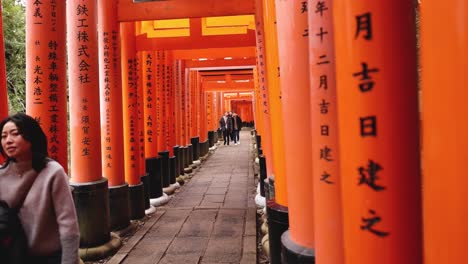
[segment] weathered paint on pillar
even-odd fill
[[[141,65],[142,60],[141,55],[139,57],[137,52],[134,62],[134,76],[137,87],[137,104],[138,122],[139,146],[137,155],[140,157],[138,161],[139,165],[139,173],[140,177],[146,175],[146,169],[145,148],[145,124],[146,126],[145,117],[145,100],[146,100],[144,92],[145,90],[144,85],[141,79],[142,74],[141,73],[142,63]]]
[[[165,127],[166,123],[165,116],[165,107],[164,88],[165,83],[164,80],[164,62],[165,56],[164,51],[155,51],[156,57],[156,69],[155,73],[156,89],[156,107],[155,111],[156,115],[156,128],[157,144],[157,148],[158,152],[166,150],[165,133]]]
[[[181,78],[182,82],[181,87],[182,85],[182,107],[183,119],[182,126],[183,136],[182,134],[183,141],[183,145],[186,146],[191,143],[190,142],[190,110],[189,106],[190,96],[188,82],[188,76],[189,74],[187,73],[188,69],[186,69],[184,64],[184,66],[181,71],[182,76]]]
[[[345,263],[400,263],[417,264],[422,263],[422,245],[420,157],[416,57],[415,7],[412,1],[352,1],[336,0],[333,5],[335,27],[336,67],[340,153],[340,162],[342,181]],[[316,63],[324,63],[330,60],[329,54],[323,54],[317,57]],[[314,6],[315,12],[325,13],[329,11],[325,5]]]
[[[282,111],[284,119],[283,120],[285,145],[284,143],[288,195],[289,225],[291,240],[304,247],[311,249],[315,248],[313,218],[314,220],[313,193],[312,164],[311,159],[312,153],[310,119],[310,103],[308,47],[307,27],[307,12],[304,8],[302,2],[294,1],[276,1],[278,44],[281,80]]]
[[[27,1],[26,6],[26,88],[26,112],[39,121],[48,139],[48,150],[50,157],[58,161],[67,171],[68,165],[67,122],[67,100],[66,51],[66,44],[65,1],[59,1],[51,2]],[[73,58],[74,69],[78,68],[81,60],[78,49],[77,37],[73,35],[74,49],[70,48]],[[75,79],[70,77],[70,85],[74,87],[74,92],[77,88],[79,74]],[[8,104],[1,104],[5,108],[8,112]],[[98,140],[92,143],[92,145],[100,145]],[[78,33],[78,29],[75,24],[73,31]],[[75,22],[79,19],[75,14]],[[6,82],[6,77],[1,79]],[[88,49],[90,53],[95,52]],[[82,137],[79,141],[84,140]]]
[[[198,85],[199,103],[199,129],[200,143],[207,141],[208,137],[207,120],[207,102],[206,93],[201,90],[201,85],[199,81],[197,84]]]
[[[452,0],[448,1],[422,1],[420,8],[421,43],[422,111],[423,189],[424,264],[443,263],[466,263],[466,246],[468,242],[468,228],[465,221],[468,217],[468,206],[466,202],[466,188],[468,181],[465,176],[468,138],[468,125],[466,121],[468,114],[466,99],[468,95],[467,84],[467,54],[466,50],[468,37],[467,24],[468,8],[466,0]]]
[[[335,61],[332,0],[320,1],[328,8],[322,12],[317,12],[317,1],[308,0],[309,61],[310,90],[311,100],[311,126],[313,177],[315,221],[316,261],[320,263],[339,264],[344,263],[343,232],[341,193],[341,176],[339,170],[339,154],[335,70]],[[320,64],[320,58],[323,54],[328,59],[328,63]]]
[[[120,54],[121,50],[120,43],[119,25],[117,21],[117,3],[112,0],[103,0],[98,2],[98,9],[99,55],[100,89],[101,127],[101,146],[102,158],[103,176],[107,178],[109,186],[118,186],[125,184],[123,145],[123,126],[121,72],[121,59]]]
[[[166,148],[169,152],[169,156],[171,157],[175,154],[173,153],[174,139],[174,105],[173,82],[173,57],[171,51],[164,51],[165,57],[164,63],[164,67],[165,75],[164,73],[165,89],[164,93],[165,103],[165,120],[166,124],[165,133],[165,142]]]
[[[3,28],[2,9],[1,0],[0,1],[0,119],[2,119],[8,116],[8,97],[7,86],[6,69],[5,52]],[[1,160],[3,158],[1,157],[0,157]]]
[[[215,130],[214,125],[215,121],[213,118],[213,92],[201,92],[203,93],[206,107],[206,123],[207,129],[208,131],[212,131]]]
[[[89,0],[69,0],[66,6],[67,28],[68,60],[69,90],[70,114],[71,182],[78,183],[95,182],[102,178],[100,123],[99,94],[99,89],[98,54],[97,17],[95,13],[97,9],[96,2]]]
[[[278,120],[283,120],[282,101],[279,66],[277,32],[275,4],[275,0],[263,0],[264,21],[265,41],[266,62],[268,91],[269,96],[270,114],[273,160],[273,171],[275,179],[275,202],[283,206],[288,206],[286,171],[285,148],[285,137],[283,123]]]
[[[182,105],[181,82],[181,60],[175,60],[174,63],[173,73],[174,75],[174,109],[175,129],[174,133],[175,137],[175,144],[180,146],[182,145],[181,140],[181,136],[182,130],[181,132],[182,125],[181,121],[182,115]]]
[[[145,131],[145,158],[157,157],[158,153],[157,154],[156,119],[156,97],[155,65],[155,53],[150,51],[142,51],[141,54],[141,71],[143,76],[142,81],[144,97],[144,109]]]
[[[255,97],[255,114],[256,112],[255,126],[257,135],[263,135],[265,132],[264,125],[265,127],[264,115],[262,112],[262,95],[260,91],[261,84],[259,78],[258,67],[253,68],[254,82],[255,91],[254,89]],[[267,167],[268,169],[272,169],[272,167]]]
[[[197,107],[196,86],[197,76],[198,74],[196,70],[191,70],[189,74],[189,82],[188,87],[190,96],[188,97],[190,98],[189,102],[190,124],[189,122],[190,129],[189,140],[190,142],[190,138],[198,136],[197,112]]]
[[[265,29],[263,14],[263,0],[255,0],[256,10],[255,16],[256,24],[256,37],[257,59],[257,66],[255,70],[257,78],[256,84],[258,87],[258,92],[256,93],[257,101],[257,117],[259,122],[256,122],[256,127],[261,127],[260,135],[262,138],[262,150],[265,157],[266,157],[267,177],[274,173],[272,135],[271,123],[272,118],[270,108],[268,88],[268,81],[266,63],[265,38]],[[280,186],[279,198],[279,203],[286,204],[285,192],[282,192]],[[280,177],[279,185],[283,184]],[[242,120],[245,121],[243,115],[241,115]],[[282,166],[278,163],[277,167]]]
[[[137,58],[135,43],[135,24],[132,22],[122,22],[120,25],[122,53],[121,54],[122,58],[121,62],[122,78],[123,119],[124,127],[124,149],[125,171],[125,180],[130,185],[135,185],[139,184],[141,175],[140,171],[139,134],[138,107],[138,100],[137,96],[138,90],[138,83],[136,74]]]
[[[170,99],[169,106],[169,141],[170,155],[171,157],[175,155],[174,150],[174,146],[178,145],[176,134],[177,119],[176,112],[176,103],[175,99],[176,95],[175,80],[176,77],[174,73],[175,61],[172,52],[170,52],[168,57],[169,61],[169,68],[168,70],[171,76],[170,80],[169,99]]]

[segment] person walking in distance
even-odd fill
[[[232,114],[233,122],[233,140],[235,145],[241,144],[240,143],[240,139],[239,137],[240,131],[242,127],[242,121],[240,117],[240,116],[235,113]]]
[[[224,145],[229,145],[229,135],[227,131],[227,124],[228,112],[225,112],[224,116],[221,117],[219,121],[220,129],[222,132],[224,143]]]
[[[69,179],[61,165],[48,157],[47,139],[39,124],[34,118],[22,113],[9,116],[0,122],[1,141],[0,148],[0,153],[6,160],[4,164],[0,166],[0,200],[4,201],[12,208],[16,208],[25,196],[24,200],[19,210],[19,218],[26,235],[28,247],[27,263],[34,263],[75,264],[79,263],[78,251],[80,238],[77,217],[70,187],[68,183]]]

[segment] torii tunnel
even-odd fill
[[[49,152],[68,172],[78,215],[81,237],[80,248],[89,249],[112,243],[111,231],[126,229],[134,219],[141,219],[154,204],[216,143],[220,117],[227,111],[239,112],[244,122],[254,125],[258,146],[262,194],[266,196],[271,263],[369,264],[382,263],[416,264],[461,263],[466,262],[465,247],[468,243],[468,204],[463,199],[468,182],[463,165],[468,158],[468,108],[467,65],[468,7],[465,0],[428,1],[318,0],[299,1],[269,0],[164,0],[71,0],[31,1],[26,3],[26,112],[39,120],[49,139]],[[8,115],[4,56],[0,57],[0,117]]]

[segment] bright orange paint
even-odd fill
[[[289,227],[291,239],[298,244],[311,249],[315,248],[314,233],[314,226],[311,222],[314,218],[313,197],[313,184],[310,176],[312,172],[312,165],[311,158],[312,154],[311,141],[310,114],[309,108],[311,103],[310,98],[308,48],[308,38],[303,36],[304,30],[308,28],[307,19],[307,12],[302,12],[302,3],[298,1],[290,2],[276,1],[278,44],[281,80],[281,98],[283,118],[284,140],[284,156],[288,195]]]
[[[267,79],[270,110],[270,114],[273,161],[273,172],[275,179],[275,196],[276,203],[284,206],[288,206],[287,183],[285,152],[285,138],[283,124],[281,121],[284,117],[282,111],[282,99],[279,71],[279,66],[278,49],[276,17],[275,5],[273,0],[263,0],[263,11],[265,38],[265,43]]]
[[[189,87],[188,87],[190,94],[189,98],[190,125],[189,123],[190,129],[190,135],[189,140],[191,139],[190,138],[199,136],[198,131],[198,127],[197,106],[197,78],[198,74],[196,70],[191,70],[189,76]]]
[[[115,1],[111,0],[98,1],[98,21],[99,57],[100,65],[99,69],[100,77],[100,87],[101,127],[101,146],[102,158],[103,176],[107,178],[109,186],[117,186],[125,184],[123,146],[123,122],[121,72],[121,67],[119,25],[117,22],[117,5]]]
[[[49,2],[43,3],[38,11],[34,1],[28,1],[26,4],[26,43],[30,43],[26,46],[26,93],[26,112],[35,118],[39,121],[48,139],[48,150],[50,157],[58,161],[67,171],[68,165],[67,122],[67,94],[66,57],[65,2],[59,2],[52,4]],[[0,107],[4,107],[8,110],[8,104],[3,104]],[[97,140],[93,145],[100,144]],[[40,11],[40,16],[34,14]],[[1,78],[3,82],[7,78]],[[76,79],[71,81],[76,83]]]
[[[8,116],[8,97],[6,80],[6,68],[4,52],[5,49],[3,41],[0,41],[0,101],[0,120]],[[4,40],[3,29],[2,10],[1,4],[1,0],[0,1],[0,40]]]
[[[167,1],[157,1],[134,3],[133,0],[119,0],[119,21],[151,20],[155,18],[162,19],[168,19],[194,17],[204,17],[222,16],[239,15],[254,14],[254,3],[250,0],[238,0],[224,1],[220,2],[219,0],[189,0]]]
[[[336,66],[340,153],[343,204],[345,263],[350,264],[392,263],[411,264],[422,264],[421,186],[416,58],[416,37],[413,1],[350,1],[338,0],[333,5],[334,15],[336,54]]]
[[[156,55],[155,52],[143,51],[145,52],[141,52],[141,61],[140,66],[143,78],[142,79],[143,90],[144,98],[144,110],[145,132],[145,158],[157,157],[157,140],[156,131],[157,125],[156,110],[157,104],[155,72]]]
[[[69,90],[70,112],[71,181],[77,183],[82,183],[98,181],[102,178],[100,123],[99,92],[97,88],[99,84],[98,59],[97,17],[92,15],[97,9],[96,2],[89,0],[69,0],[66,5],[68,58]],[[86,10],[80,9],[84,5],[88,6]],[[88,25],[87,27],[82,27],[82,23]]]
[[[157,144],[157,148],[158,152],[168,150],[166,149],[165,134],[166,118],[165,111],[166,113],[165,100],[165,96],[164,92],[165,88],[165,78],[164,80],[165,72],[165,68],[164,64],[165,56],[164,51],[159,50],[155,52],[156,56],[156,69],[155,73],[156,89],[156,107],[155,111],[156,115],[156,128]]]
[[[460,0],[448,1],[422,1],[420,7],[421,13],[421,38],[422,118],[423,211],[424,241],[424,263],[428,264],[441,263],[466,263],[466,246],[468,242],[468,228],[465,221],[468,217],[468,206],[466,202],[466,188],[468,181],[465,176],[468,138],[468,124],[466,120],[468,109],[466,105],[466,99],[468,95],[467,84],[467,61],[468,33],[467,26],[468,6],[466,1]]]
[[[311,145],[312,151],[313,177],[315,221],[316,261],[323,264],[344,264],[343,230],[341,194],[341,177],[339,169],[339,155],[337,109],[335,73],[335,63],[332,0],[325,0],[321,2],[329,8],[324,14],[313,12],[315,2],[309,2],[312,8],[308,12],[309,46],[309,66],[311,105]],[[330,63],[326,64],[318,64],[320,57],[325,53]],[[330,157],[324,156],[327,149],[331,149]]]
[[[140,147],[139,145],[140,131],[138,107],[138,100],[137,95],[138,91],[137,70],[137,55],[135,47],[135,26],[133,22],[120,23],[120,29],[122,50],[121,54],[122,58],[121,62],[122,78],[123,120],[124,128],[124,149],[125,171],[125,180],[130,185],[136,185],[140,183],[141,172],[140,171]]]
[[[257,89],[256,94],[257,118],[258,120],[255,125],[256,127],[261,126],[261,142],[263,154],[265,157],[267,172],[266,177],[270,177],[274,172],[274,164],[272,133],[272,124],[271,126],[272,119],[269,99],[268,72],[266,64],[265,35],[265,27],[263,15],[263,5],[262,0],[255,0],[256,10],[255,18],[256,22],[256,34],[257,62],[255,72],[257,77],[256,80]],[[278,197],[279,202],[284,204],[286,201],[284,193],[280,187]],[[243,121],[247,121],[247,117],[242,113],[241,117]],[[279,183],[281,186],[281,178]]]
[[[176,144],[176,133],[175,128],[176,130],[175,102],[175,87],[174,65],[175,63],[173,59],[172,52],[167,50],[166,60],[166,64],[167,82],[168,88],[167,86],[168,110],[168,115],[167,113],[168,123],[167,133],[168,139],[168,147],[171,157],[174,156],[173,148]]]
[[[140,55],[137,51],[135,58],[136,58],[134,65],[134,79],[137,86],[137,102],[138,124],[138,150],[136,154],[139,156],[138,162],[139,166],[139,173],[140,177],[146,175],[145,140],[146,135],[145,134],[145,129],[146,123],[144,117],[145,117],[144,113],[145,103],[145,93],[144,95],[145,90],[144,85],[142,79],[143,74],[141,69],[142,61],[141,52]]]

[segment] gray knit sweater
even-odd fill
[[[45,168],[38,174],[31,168],[31,161],[27,162],[11,162],[6,168],[0,169],[0,200],[6,201],[10,207],[16,207],[28,186],[30,181],[37,177],[26,198],[19,214],[24,229],[28,239],[30,255],[45,256],[62,249],[62,264],[78,264],[79,232],[76,213],[68,181],[68,177],[59,163],[52,161],[48,162]]]

